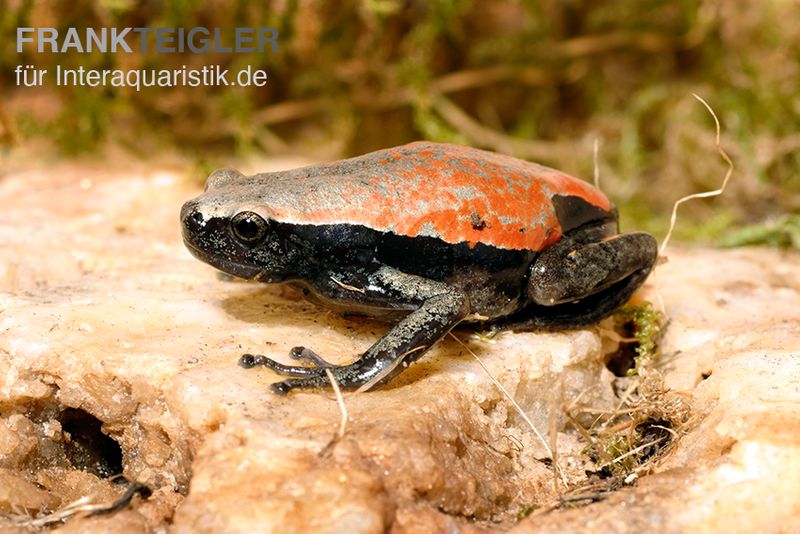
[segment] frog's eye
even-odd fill
[[[235,215],[231,220],[231,227],[235,237],[243,243],[248,244],[253,244],[263,239],[267,231],[267,222],[260,216],[254,212],[244,211]]]

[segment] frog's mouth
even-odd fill
[[[182,229],[182,237],[185,246],[194,257],[226,273],[243,279],[267,282],[279,281],[275,275],[257,262],[249,261],[241,252],[229,235],[230,231],[228,218],[212,216],[205,213],[197,200],[190,200],[183,205],[180,216]]]
[[[210,253],[206,250],[199,248],[190,241],[185,238],[184,243],[191,254],[196,258],[214,267],[219,270],[231,275],[248,280],[262,280],[263,276],[263,268],[259,266],[237,262],[224,255]]]

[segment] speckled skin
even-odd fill
[[[430,143],[415,143],[347,160],[282,172],[247,176],[226,169],[210,175],[203,195],[183,205],[181,216],[185,244],[196,257],[234,276],[268,282],[288,282],[302,287],[311,299],[332,308],[395,320],[395,326],[352,365],[332,366],[308,349],[296,347],[290,356],[310,362],[312,366],[287,366],[262,356],[244,355],[239,362],[246,367],[262,364],[291,378],[273,385],[274,392],[285,393],[293,388],[328,386],[327,367],[344,388],[369,388],[386,382],[415,360],[461,321],[479,322],[484,329],[557,329],[583,327],[605,317],[626,301],[648,276],[657,256],[656,241],[646,233],[617,234],[616,211],[604,195],[586,183],[552,169],[497,154],[459,146]]]

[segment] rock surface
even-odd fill
[[[379,323],[342,317],[314,307],[289,290],[220,279],[211,268],[191,258],[181,244],[177,216],[181,203],[198,192],[179,171],[63,164],[43,168],[7,164],[0,191],[0,526],[30,529],[30,519],[55,511],[84,496],[94,503],[111,503],[125,489],[104,477],[117,471],[156,490],[115,515],[70,518],[60,528],[66,531],[144,531],[167,526],[177,532],[402,532],[563,531],[664,532],[737,530],[790,531],[800,527],[800,257],[767,250],[673,250],[643,291],[643,297],[662,305],[671,320],[663,346],[665,384],[691,408],[690,424],[653,473],[597,502],[577,508],[553,507],[564,487],[555,478],[577,484],[592,467],[583,439],[565,417],[564,407],[576,399],[597,409],[612,410],[619,404],[604,355],[614,348],[604,327],[565,333],[507,333],[487,342],[455,331],[524,409],[549,446],[557,444],[559,475],[554,475],[546,449],[461,343],[450,337],[383,390],[344,396],[349,416],[344,437],[334,441],[341,415],[332,393],[300,393],[281,399],[267,389],[277,377],[266,369],[245,370],[235,365],[241,352],[253,351],[286,361],[289,348],[301,342],[339,363],[366,349],[387,327]],[[119,459],[92,424],[117,442]]]

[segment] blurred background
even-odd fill
[[[673,202],[685,194],[718,188],[728,167],[716,150],[713,118],[690,93],[698,93],[714,108],[722,125],[722,145],[737,165],[730,186],[722,197],[692,202],[681,207],[676,237],[727,245],[759,243],[800,248],[800,2],[796,0],[299,0],[246,1],[66,0],[0,0],[0,92],[0,146],[5,156],[26,149],[44,160],[69,158],[97,160],[121,157],[153,161],[161,154],[179,154],[199,182],[209,170],[231,162],[298,154],[313,160],[341,158],[420,139],[461,143],[535,160],[590,180],[594,171],[593,144],[599,142],[598,165],[603,189],[620,208],[622,225],[665,235]],[[218,27],[229,36],[236,27],[276,27],[279,31],[277,54],[35,53],[34,47],[16,53],[16,27],[88,27]],[[32,63],[39,68],[152,69],[195,68],[214,64],[234,70],[250,66],[268,71],[266,87],[100,88],[42,86],[38,88],[16,87],[14,67]]]

